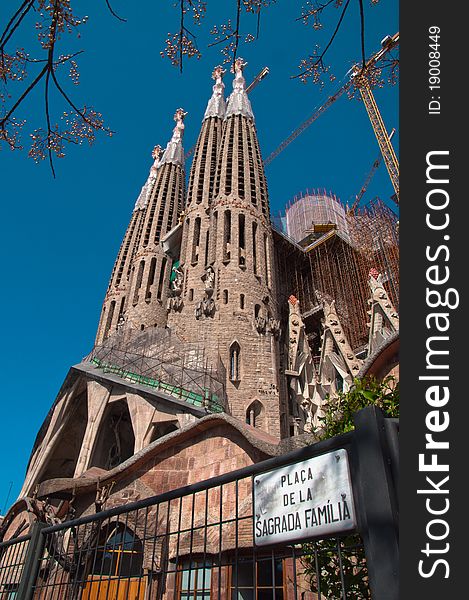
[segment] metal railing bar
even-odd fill
[[[11,539],[4,542],[0,542],[0,551],[5,548],[12,545],[16,544],[20,544],[22,542],[28,541],[32,538],[30,534],[24,536],[16,538]]]

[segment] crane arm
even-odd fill
[[[258,84],[263,79],[269,74],[269,69],[268,67],[264,67],[258,74],[251,83],[246,89],[246,93],[250,93]]]
[[[264,166],[268,165],[275,158],[293,141],[306,129],[346,91],[347,91],[353,82],[358,86],[358,79],[353,79],[354,76],[358,76],[362,77],[380,60],[391,50],[397,46],[399,42],[399,31],[395,35],[386,37],[382,40],[380,50],[371,56],[366,62],[363,68],[357,66],[353,67],[354,75],[350,81],[347,81],[343,86],[327,99],[325,103],[320,107],[305,121],[294,131],[264,160]]]
[[[374,162],[369,172],[365,181],[356,197],[354,203],[348,211],[349,216],[350,215],[354,214],[356,209],[367,189],[370,183],[381,163],[382,157],[381,152]],[[394,127],[388,139],[391,140],[395,132]]]
[[[353,68],[353,73],[352,78],[359,91],[364,104],[389,174],[395,192],[396,202],[399,203],[399,164],[393,147],[391,143],[391,138],[388,134],[380,112],[375,100],[368,77],[371,70],[385,55],[399,44],[399,31],[392,36],[388,36],[381,41],[381,49],[372,56],[361,69],[357,64]]]
[[[287,138],[264,160],[264,166],[268,165],[279,154],[292,142],[306,129],[322,114],[346,91],[350,88],[352,81],[347,81],[343,86],[327,99],[325,103],[323,104]]]

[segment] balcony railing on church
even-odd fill
[[[209,361],[205,347],[200,344],[191,344],[184,342],[169,329],[153,328],[140,332],[125,330],[118,332],[93,349],[93,351],[84,359],[106,373],[110,373],[130,382],[140,384],[213,413],[224,412],[226,404],[225,399],[225,377],[224,368],[219,357],[215,368]]]

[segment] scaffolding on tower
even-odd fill
[[[286,301],[290,293],[299,299],[303,318],[310,330],[320,329],[323,302],[334,302],[339,317],[350,342],[356,353],[367,345],[369,332],[367,325],[369,318],[367,313],[370,294],[368,283],[370,269],[376,269],[381,273],[386,290],[393,305],[398,309],[399,303],[399,245],[397,216],[387,205],[378,198],[357,209],[354,214],[348,214],[344,206],[337,197],[330,193],[318,190],[301,194],[288,204],[284,215],[276,221],[283,224],[282,234],[289,242],[287,253],[279,253],[279,267],[288,283],[283,292]],[[297,261],[294,278],[286,275],[292,271],[292,260]],[[315,336],[313,353],[319,348],[319,336]],[[297,249],[294,253],[291,246]]]

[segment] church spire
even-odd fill
[[[120,247],[111,276],[102,309],[96,339],[98,345],[109,335],[116,331],[122,322],[129,292],[130,280],[133,259],[138,248],[145,216],[145,211],[152,193],[157,177],[162,149],[160,145],[153,147],[152,155],[153,161],[148,178],[142,188],[135,204],[130,221]]]
[[[185,192],[184,169],[184,153],[182,145],[185,111],[179,108],[174,115],[176,126],[163,154],[161,146],[155,146],[152,155],[154,160],[149,176],[138,197],[127,232],[118,255],[104,303],[96,342],[100,343],[121,328],[143,329],[150,326],[164,326],[166,322],[166,301],[171,262],[164,254],[159,241],[176,225],[183,206]]]
[[[189,185],[183,225],[179,268],[184,275],[184,289],[182,295],[178,296],[178,302],[169,302],[168,325],[177,329],[190,320],[192,321],[196,304],[205,297],[206,277],[210,262],[211,235],[215,235],[210,226],[210,204],[213,198],[214,185],[226,106],[223,94],[224,86],[222,79],[224,71],[220,65],[213,69],[212,77],[215,81],[212,94],[209,99],[196,145],[189,177]],[[206,326],[201,334],[210,344],[210,331]],[[192,336],[194,327],[192,322],[190,326]]]
[[[165,163],[172,163],[180,166],[184,169],[184,152],[182,142],[184,131],[184,119],[187,114],[182,108],[178,108],[175,113],[174,118],[176,122],[176,126],[174,127],[172,136],[167,145],[160,163],[161,166]]]
[[[235,61],[234,65],[230,71],[236,75],[233,81],[233,91],[229,98],[226,113],[226,117],[233,115],[242,115],[249,118],[254,119],[250,101],[246,91],[246,82],[242,72],[248,63],[239,57]]]
[[[225,118],[226,108],[226,104],[224,96],[224,90],[225,86],[222,80],[223,75],[226,71],[219,65],[213,69],[212,78],[216,81],[212,88],[213,92],[206,109],[204,116],[204,120],[210,117],[217,117],[221,119]]]

